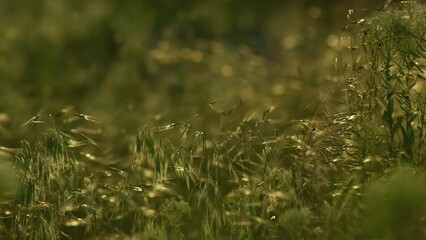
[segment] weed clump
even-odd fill
[[[424,83],[426,79],[424,73],[424,61],[426,57],[425,46],[426,26],[425,9],[423,5],[412,1],[407,1],[394,8],[378,14],[373,17],[355,22],[359,29],[354,37],[356,46],[351,46],[354,61],[352,67],[353,77],[348,78],[349,86],[348,91],[350,104],[354,110],[362,113],[366,121],[381,119],[387,132],[386,140],[388,147],[389,158],[399,161],[412,162],[422,166],[424,159],[424,149],[425,123],[421,114],[424,110]]]

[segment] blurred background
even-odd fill
[[[14,147],[23,134],[22,124],[43,109],[48,113],[55,113],[68,104],[75,105],[76,111],[95,116],[102,120],[103,135],[112,142],[120,139],[124,143],[133,136],[139,126],[144,124],[168,123],[190,118],[197,114],[207,123],[216,121],[220,112],[226,112],[237,106],[241,117],[261,118],[264,111],[273,109],[274,118],[284,121],[309,117],[312,112],[309,108],[313,102],[329,99],[340,80],[333,66],[339,51],[342,28],[349,23],[347,16],[349,8],[354,10],[353,19],[370,15],[384,4],[382,0],[189,0],[182,1],[172,0],[115,1],[111,0],[58,0],[22,1],[0,0],[0,145]]]

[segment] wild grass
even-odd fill
[[[344,77],[339,75],[346,84],[339,100],[343,110],[336,113],[329,111],[330,103],[318,103],[309,119],[285,121],[274,115],[275,105],[260,114],[247,113],[239,100],[221,107],[220,101],[210,102],[211,114],[195,116],[163,125],[145,124],[135,131],[131,154],[114,159],[102,141],[99,129],[103,127],[99,119],[81,113],[69,105],[55,114],[39,113],[24,124],[28,132],[18,148],[0,148],[1,155],[10,158],[17,176],[15,191],[3,190],[12,194],[2,196],[0,234],[9,239],[270,239],[419,239],[425,238],[425,181],[424,177],[426,100],[422,83],[425,79],[424,74],[426,23],[424,6],[413,2],[407,2],[369,18],[353,21],[347,29],[352,44],[341,48]]]

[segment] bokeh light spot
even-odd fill
[[[234,72],[232,67],[228,65],[224,65],[223,67],[222,65],[221,71],[222,75],[226,77],[228,77],[232,76]]]
[[[328,46],[333,47],[338,47],[339,43],[339,39],[336,35],[332,34],[328,36],[327,35],[326,42],[327,42]]]
[[[295,48],[300,40],[300,36],[298,35],[289,35],[282,39],[281,45],[286,49],[291,49]]]
[[[314,6],[313,6],[309,8],[307,13],[309,17],[313,19],[317,19],[321,17],[322,13],[322,12],[321,8]]]

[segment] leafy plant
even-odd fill
[[[359,29],[354,42],[359,45],[351,46],[354,61],[352,65],[354,77],[349,78],[350,85],[348,91],[351,104],[356,110],[361,112],[367,121],[376,120],[380,116],[387,129],[387,139],[389,157],[398,161],[413,161],[420,165],[423,161],[424,122],[419,114],[423,108],[423,92],[424,70],[421,62],[425,57],[426,32],[424,8],[421,4],[414,2],[404,2],[396,8],[391,9],[371,18],[354,21],[355,25],[359,25]]]

